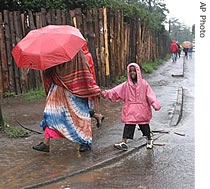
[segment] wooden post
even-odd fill
[[[103,8],[103,16],[104,22],[103,20],[104,26],[104,39],[105,43],[104,41],[105,55],[105,65],[106,69],[105,67],[106,79],[106,85],[108,85],[108,83],[110,76],[109,60],[109,56],[108,45],[108,33],[107,29],[108,31],[107,26],[107,9],[105,8]]]
[[[101,68],[100,66],[101,73],[100,71],[101,77],[100,76],[101,83],[104,87],[105,85],[105,78],[106,74],[105,71],[106,73],[105,60],[105,50],[104,45],[105,47],[104,42],[104,27],[103,20],[104,22],[103,17],[103,9],[99,9],[99,13],[98,17],[99,21],[99,26],[98,30],[99,34],[99,52],[100,60],[99,60],[101,64],[100,63]]]
[[[117,54],[116,52],[117,59],[118,75],[119,76],[123,75],[122,74],[121,63],[121,26],[120,22],[121,24],[120,19],[121,19],[120,14],[120,10],[117,10],[117,25],[116,23],[117,27],[117,31],[115,31],[117,34],[117,42],[116,40],[117,44],[116,43],[117,47],[117,52],[116,50]]]
[[[114,37],[115,33],[114,28],[115,24],[114,20],[115,14],[114,9],[109,9],[109,18],[108,16],[109,20],[108,22],[109,28],[109,57],[110,73],[110,81],[113,82],[115,81],[116,77],[115,62],[116,64],[115,59],[115,41]]]
[[[0,98],[4,97],[3,96],[4,90],[3,81],[3,77],[2,64],[2,60],[3,62],[5,58],[4,54],[5,55],[3,52],[4,42],[4,38],[3,25],[3,21],[2,14],[0,11],[0,63],[1,61],[0,68]]]
[[[1,102],[0,105],[0,126],[3,127],[4,125],[4,121],[2,113]]]

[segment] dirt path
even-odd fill
[[[9,97],[11,98],[6,98],[1,101],[2,111],[3,116],[5,121],[10,125],[19,127],[19,125],[16,120],[17,120],[26,126],[29,125],[32,127],[36,126],[36,130],[37,128],[37,123],[39,126],[39,123],[42,117],[42,114],[45,102],[45,98],[44,97],[38,100],[28,101],[23,99],[23,97]]]

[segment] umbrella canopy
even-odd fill
[[[12,54],[18,67],[23,68],[28,68],[32,69],[43,70],[68,61],[72,59],[86,42],[85,38],[83,36],[77,28],[67,25],[49,25],[38,29],[32,30],[12,49]]]
[[[193,44],[189,41],[185,41],[181,44],[183,48],[192,48],[193,46]]]

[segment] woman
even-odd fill
[[[40,124],[44,131],[44,141],[37,145],[32,148],[39,151],[50,152],[50,138],[59,138],[64,137],[80,145],[80,152],[82,152],[91,149],[92,141],[91,119],[89,114],[90,109],[88,103],[88,98],[96,99],[100,94],[100,89],[96,83],[91,73],[86,59],[83,52],[79,51],[75,57],[70,61],[48,69],[43,72],[44,87],[47,95],[45,108],[44,110],[43,119]]]

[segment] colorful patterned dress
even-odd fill
[[[44,129],[44,138],[57,138],[64,137],[68,139],[73,142],[80,144],[85,144],[91,147],[92,143],[92,139],[91,120],[89,111],[88,98],[96,98],[100,93],[100,89],[97,85],[91,73],[83,52],[80,50],[73,60],[55,67],[49,69],[43,76],[44,84],[47,95],[45,109],[44,107],[43,119],[39,125]]]

